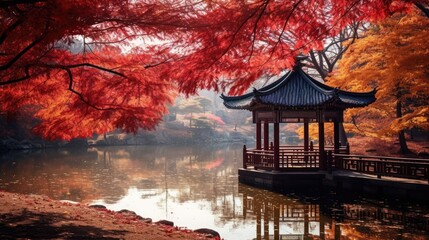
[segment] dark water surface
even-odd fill
[[[22,152],[10,152],[0,155],[0,189],[8,191],[29,194],[44,194],[54,199],[68,200],[90,204],[102,204],[113,210],[129,209],[144,217],[149,217],[156,221],[164,219],[172,221],[177,225],[192,229],[203,228],[210,228],[219,232],[224,239],[231,240],[264,239],[429,239],[429,203],[409,203],[392,199],[377,199],[348,194],[331,192],[314,194],[317,189],[309,189],[313,194],[294,193],[280,194],[249,187],[238,183],[237,169],[241,166],[242,145],[219,145],[215,146],[143,146],[94,148],[82,150],[62,149],[28,153]]]

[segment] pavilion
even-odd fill
[[[322,170],[327,169],[326,151],[331,150],[335,153],[345,153],[348,145],[342,125],[344,109],[367,106],[376,100],[375,96],[376,90],[362,93],[346,91],[328,86],[312,78],[302,70],[302,64],[298,61],[294,68],[274,82],[266,86],[249,93],[239,96],[221,96],[226,107],[230,109],[240,109],[252,111],[253,121],[256,125],[256,149],[248,149],[244,145],[243,154],[243,169],[252,166],[257,169],[280,171],[301,170],[305,169]],[[280,146],[280,123],[304,123],[304,146]],[[325,146],[325,122],[333,122],[334,127],[333,146]],[[318,123],[318,146],[314,146],[309,140],[309,123]],[[270,140],[269,131],[271,123],[273,127],[273,136]]]

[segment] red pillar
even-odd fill
[[[305,119],[304,122],[304,150],[305,154],[304,159],[307,164],[308,161],[308,154],[307,156],[309,149],[309,124],[307,119]]]
[[[261,148],[261,122],[257,122],[256,125],[256,149],[260,150]]]
[[[325,142],[324,131],[324,114],[323,110],[322,110],[318,112],[318,126],[319,144],[319,168],[323,170],[327,169],[326,168],[325,159],[324,149],[325,151],[325,147],[324,140]]]
[[[334,121],[334,153],[339,153],[340,143],[339,125],[339,122],[338,121]]]
[[[277,122],[275,123],[274,124],[274,170],[279,170],[280,162],[279,145],[279,123]]]
[[[304,120],[304,151],[308,151],[309,147],[309,125],[308,120]]]
[[[269,123],[266,121],[264,121],[264,150],[269,150]]]

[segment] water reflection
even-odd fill
[[[234,146],[225,145],[211,146],[168,146],[164,147],[144,146],[94,148],[86,150],[54,150],[32,153],[17,152],[0,155],[0,189],[12,192],[43,194],[55,199],[64,199],[81,202],[103,204],[114,210],[130,209],[144,217],[151,217],[154,221],[162,219],[172,220],[177,226],[186,226],[192,229],[206,227],[219,231],[224,238],[229,240],[244,239],[425,239],[428,233],[429,209],[425,206],[371,200],[356,196],[349,198],[343,198],[333,193],[319,196],[310,196],[289,194],[283,195],[249,187],[238,183],[237,169],[241,164],[242,145]]]
[[[318,204],[305,204],[301,202],[296,198],[289,198],[285,196],[275,194],[262,190],[255,189],[244,185],[239,185],[239,191],[243,196],[243,218],[256,219],[256,239],[273,239],[277,240],[282,239],[314,239],[314,237],[319,236],[324,240],[324,222],[326,222],[326,218],[322,217],[320,212],[320,208]]]
[[[277,194],[239,184],[239,190],[243,198],[243,217],[252,219],[256,221],[255,239],[259,240],[299,239],[424,239],[428,239],[429,223],[428,209],[418,205],[414,207],[408,206],[408,210],[390,209],[385,202],[381,202],[382,206],[377,206],[376,202],[364,198],[351,200],[342,198],[332,199],[332,195],[327,195],[316,198],[309,198],[305,196],[294,195],[290,196]]]

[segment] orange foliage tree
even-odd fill
[[[361,131],[371,134],[382,135],[394,133],[398,135],[402,153],[409,152],[405,139],[404,130],[416,127],[429,130],[429,100],[427,96],[429,92],[429,77],[428,73],[429,65],[429,19],[416,12],[406,15],[395,15],[371,29],[364,38],[357,40],[350,50],[339,63],[339,68],[329,80],[331,84],[353,91],[367,90],[378,86],[377,101],[365,109],[350,110],[348,114]]]
[[[301,52],[306,53],[312,49],[322,49],[325,37],[335,35],[351,22],[384,18],[396,11],[406,10],[413,3],[427,9],[428,0],[372,0],[368,1],[316,0],[271,1],[267,0],[249,1],[181,1],[167,0],[163,1],[87,0],[10,0],[0,2],[0,110],[1,114],[8,114],[22,107],[30,105],[39,108],[35,115],[42,122],[34,130],[49,139],[83,137],[119,128],[133,132],[140,128],[152,128],[159,122],[166,111],[166,103],[172,102],[176,90],[190,95],[202,88],[218,90],[228,89],[232,95],[246,90],[254,80],[267,74],[276,74],[293,65],[294,56]]]

